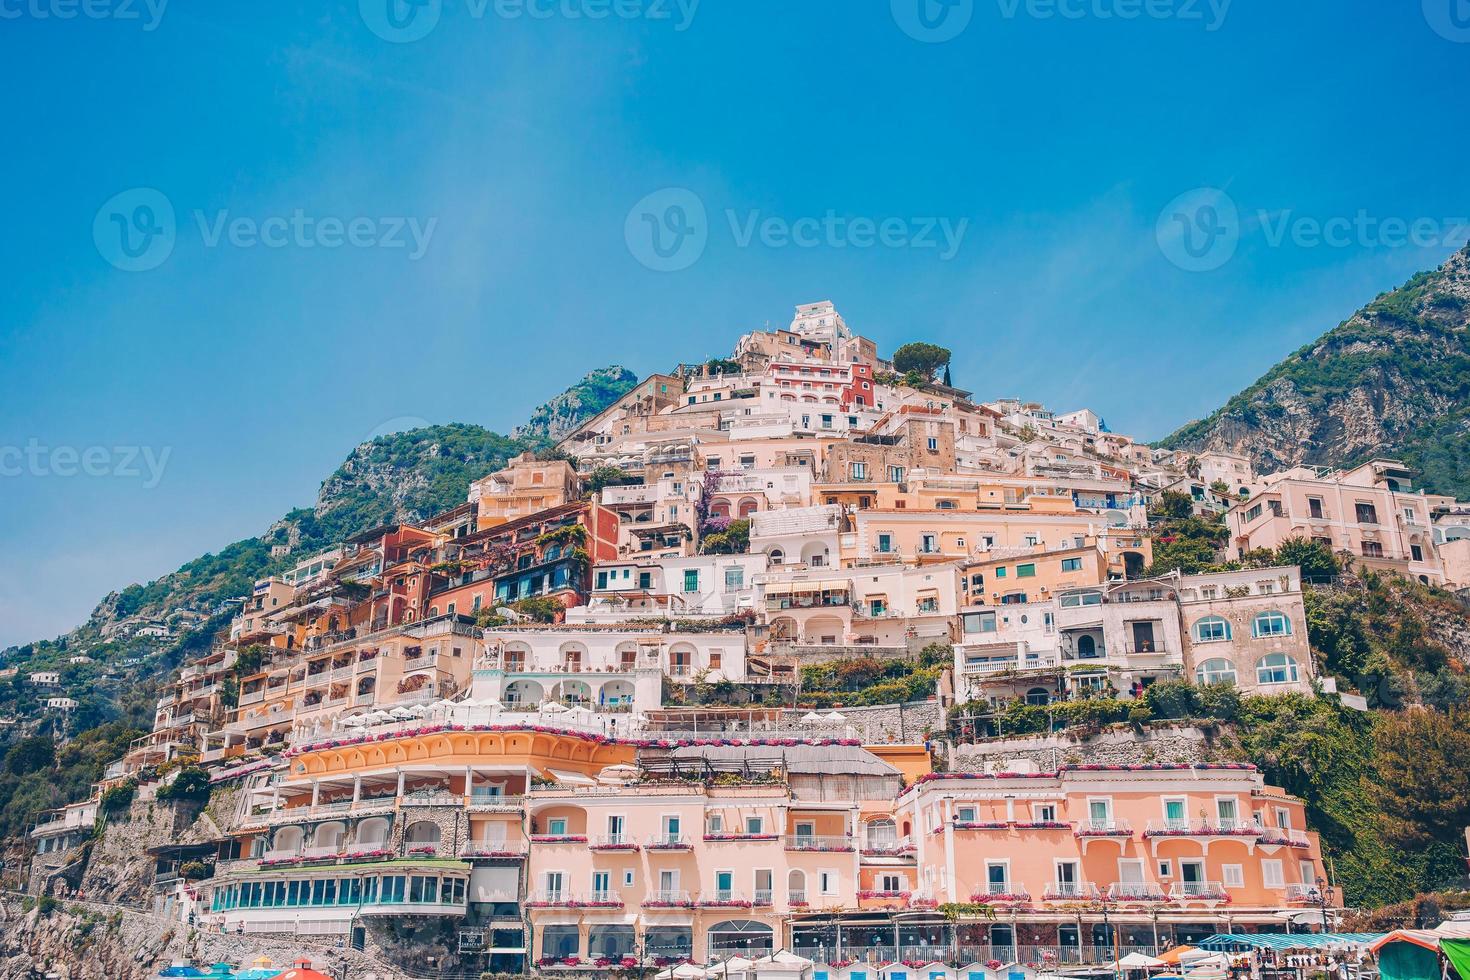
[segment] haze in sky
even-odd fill
[[[1454,0],[1150,0],[371,0],[221,4],[187,0],[17,0],[0,4],[6,204],[0,332],[0,645],[53,636],[82,621],[100,596],[260,530],[291,507],[305,504],[350,448],[374,433],[426,422],[468,421],[504,431],[590,368],[620,362],[641,374],[728,351],[740,331],[787,324],[796,303],[828,298],[884,350],[921,338],[954,349],[953,380],[984,398],[1020,394],[1061,410],[1091,406],[1116,430],[1152,439],[1210,410],[1290,351],[1465,241],[1470,30]]]

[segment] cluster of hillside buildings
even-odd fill
[[[448,930],[487,969],[605,970],[628,962],[709,961],[791,947],[825,963],[831,980],[867,980],[879,962],[1083,963],[1225,930],[1272,929],[1324,902],[1322,853],[1301,806],[1248,767],[1028,765],[987,773],[937,772],[925,740],[849,713],[798,708],[801,665],[853,658],[909,658],[938,644],[954,651],[938,700],[969,705],[981,736],[989,711],[1100,694],[1136,698],[1152,683],[1179,678],[1267,694],[1314,689],[1298,568],[1153,576],[1147,503],[1171,489],[1226,517],[1232,558],[1300,536],[1320,540],[1365,566],[1460,589],[1470,584],[1470,510],[1414,490],[1402,465],[1381,459],[1349,471],[1254,474],[1244,457],[1155,450],[1113,433],[1090,411],[1060,415],[1011,399],[982,403],[956,387],[905,383],[827,302],[800,306],[790,328],[745,335],[730,360],[653,375],[568,437],[550,458],[520,456],[472,485],[465,504],[422,521],[371,528],[254,586],[220,645],[185,668],[158,707],[153,731],[110,768],[101,789],[195,756],[240,802],[221,839],[159,856],[162,869],[199,856],[215,861],[213,877],[187,884],[162,875],[202,924],[234,931],[333,936],[371,944],[387,922]],[[89,833],[96,800],[48,816],[33,832],[43,873]]]

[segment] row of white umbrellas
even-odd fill
[[[839,724],[847,721],[846,717],[837,711],[834,710],[825,715],[819,713],[814,711],[809,712],[800,719],[802,724]]]

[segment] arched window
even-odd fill
[[[1096,640],[1090,635],[1084,634],[1078,638],[1076,648],[1076,654],[1079,659],[1087,659],[1096,657]]]
[[[1273,653],[1260,658],[1256,663],[1257,682],[1262,685],[1293,683],[1299,680],[1298,666],[1293,658],[1283,653]]]
[[[1235,685],[1237,680],[1235,668],[1231,661],[1223,658],[1212,658],[1204,661],[1198,665],[1196,672],[1197,683],[1201,685],[1214,684],[1222,684]]]
[[[783,563],[784,557],[784,552],[780,549],[772,549],[768,554],[769,563],[773,565],[779,565]]]
[[[868,847],[875,850],[880,849],[885,845],[893,845],[898,839],[896,823],[892,819],[884,818],[879,818],[869,822],[866,827],[866,838]]]
[[[1257,638],[1283,636],[1291,635],[1292,630],[1290,620],[1284,613],[1274,610],[1259,613],[1253,620],[1252,625],[1253,636]]]
[[[1228,641],[1233,637],[1229,622],[1222,617],[1210,616],[1198,620],[1193,626],[1195,642],[1202,643]]]
[[[799,869],[791,869],[788,874],[788,903],[807,903],[805,872]]]
[[[1051,699],[1051,695],[1049,689],[1038,687],[1028,690],[1025,696],[1025,702],[1029,705],[1043,706],[1049,704]]]
[[[545,556],[544,560],[549,562],[558,559],[561,555],[561,547],[553,542],[546,550]]]

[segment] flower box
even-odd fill
[[[532,842],[544,844],[586,844],[589,838],[585,835],[541,835],[533,834],[530,838]]]
[[[639,850],[639,844],[632,842],[620,842],[618,843],[593,843],[589,845],[589,849],[595,851],[635,851]]]
[[[691,908],[695,907],[695,903],[692,899],[668,900],[649,899],[651,900],[644,900],[641,904],[643,908],[660,909]]]
[[[748,909],[752,907],[752,903],[748,900],[734,899],[699,899],[698,906],[706,908],[727,908]]]
[[[857,891],[857,898],[861,900],[875,899],[880,900],[908,900],[911,896],[911,891],[890,891],[867,889],[862,889]]]
[[[438,852],[437,846],[429,845],[410,847],[406,853],[412,857],[421,857],[432,858],[437,856]]]
[[[1032,899],[1028,893],[975,893],[970,896],[970,902],[982,904],[1029,904]]]
[[[956,819],[953,824],[954,828],[958,830],[1003,830],[1007,829],[1009,825],[1003,821],[961,821]]]

